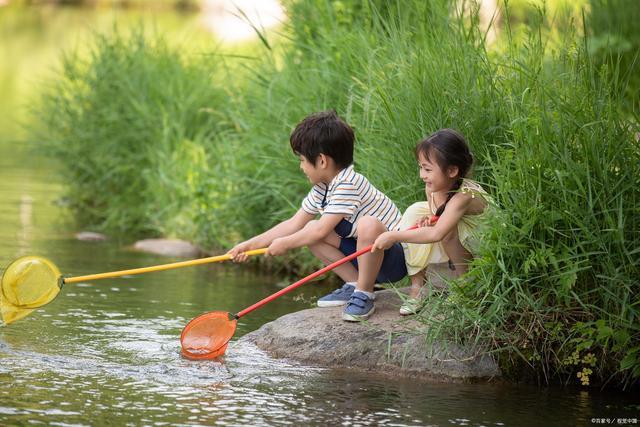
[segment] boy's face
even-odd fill
[[[317,168],[316,165],[311,162],[303,155],[299,155],[300,164],[300,168],[307,177],[312,184],[316,184],[322,181],[320,168]]]
[[[458,171],[457,167],[451,167],[446,172],[435,162],[430,161],[420,152],[419,157],[420,178],[425,182],[426,190],[429,192],[434,192],[449,191],[457,178]]]

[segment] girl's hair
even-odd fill
[[[441,129],[432,134],[428,137],[417,144],[415,151],[415,155],[418,160],[421,154],[430,162],[435,162],[445,173],[449,168],[454,166],[458,168],[458,178],[450,190],[444,204],[437,209],[436,216],[442,215],[446,205],[462,184],[463,180],[470,172],[473,162],[473,157],[466,141],[462,135],[456,131],[451,129]]]

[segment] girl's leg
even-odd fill
[[[410,293],[411,298],[415,296],[424,283],[426,275],[426,270],[432,252],[434,248],[434,244],[413,244],[409,243],[404,245],[405,260],[412,286]],[[410,206],[405,212],[402,217],[400,229],[406,229],[413,225],[427,216],[430,212],[427,202],[417,202]]]
[[[401,306],[399,310],[400,314],[404,316],[416,314],[420,309],[422,305],[422,300],[424,296],[423,288],[425,284],[425,271],[424,269],[410,276],[411,286],[409,293],[409,297]]]
[[[473,255],[461,244],[456,226],[442,241],[442,246],[455,268],[454,275],[457,277],[467,272],[469,263],[473,259]]]
[[[326,265],[328,265],[344,257],[344,254],[339,250],[340,244],[340,237],[334,232],[332,232],[322,241],[309,246],[310,251]],[[358,272],[351,262],[340,265],[333,270],[344,282],[357,282],[358,278]]]
[[[425,270],[422,270],[414,275],[410,276],[411,286],[409,294],[410,298],[418,299],[421,295],[421,291],[425,283]]]

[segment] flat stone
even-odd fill
[[[80,232],[75,235],[76,239],[82,241],[103,241],[107,240],[107,236],[103,234],[94,232],[84,231]]]
[[[242,337],[239,341],[252,343],[273,357],[290,359],[305,363],[330,367],[374,371],[381,374],[390,374],[396,376],[414,377],[435,382],[464,382],[491,379],[502,376],[499,367],[491,355],[475,352],[470,348],[464,348],[452,343],[439,342],[434,344],[428,344],[425,338],[426,326],[413,318],[400,316],[398,312],[402,300],[394,290],[376,291],[376,311],[367,322],[349,323],[341,319],[343,307],[323,308],[313,308],[285,315]]]
[[[189,242],[177,239],[146,239],[138,241],[134,244],[133,248],[139,251],[167,256],[176,257],[193,258],[201,255],[202,251],[196,246]]]

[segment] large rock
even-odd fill
[[[481,379],[487,380],[501,375],[499,368],[491,356],[485,354],[475,355],[472,350],[449,343],[426,344],[425,335],[425,325],[410,317],[404,318],[397,314],[401,301],[395,290],[376,291],[376,312],[368,321],[360,323],[349,323],[341,319],[342,307],[332,308],[313,308],[289,314],[264,325],[259,329],[242,337],[241,341],[252,342],[272,356],[279,358],[288,358],[302,362],[338,368],[352,368],[364,370],[375,370],[379,373],[415,377],[442,382],[461,382]]]
[[[200,249],[189,242],[176,239],[146,239],[138,241],[134,244],[133,248],[140,251],[173,257],[192,258],[197,257],[203,253]]]

